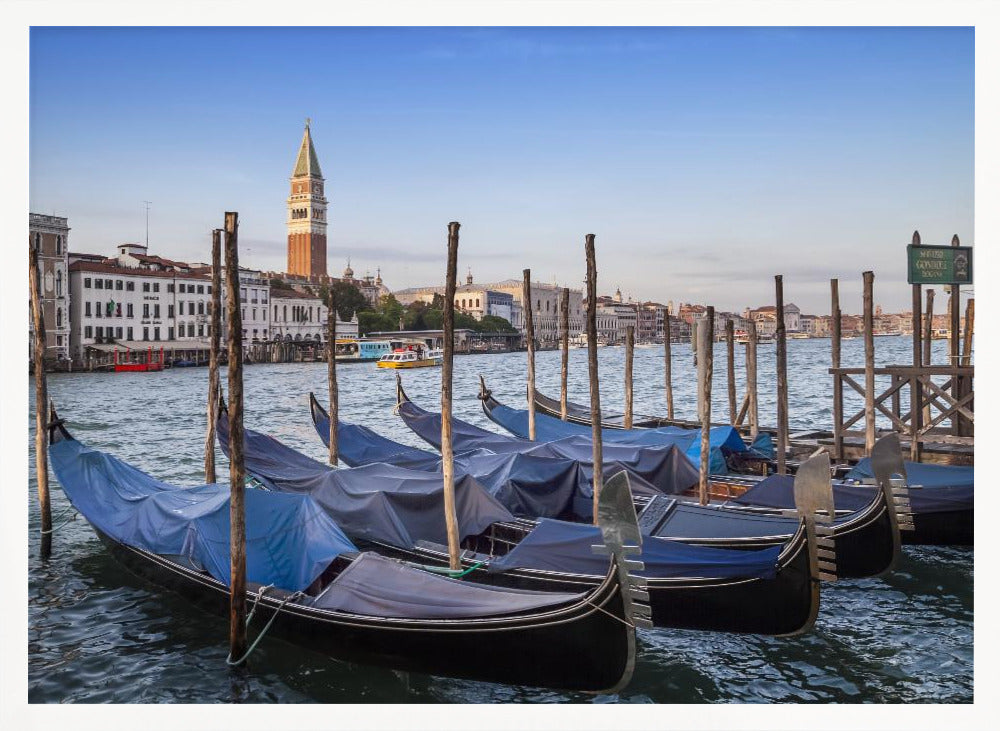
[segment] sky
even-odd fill
[[[144,240],[148,200],[150,253],[186,261],[207,261],[211,234],[229,209],[240,212],[241,264],[274,271],[286,269],[285,199],[306,116],[326,180],[329,207],[328,268],[338,276],[349,259],[357,275],[380,270],[390,289],[444,284],[447,222],[462,223],[458,270],[481,282],[520,277],[525,267],[540,281],[581,288],[585,272],[584,235],[596,234],[599,291],[638,299],[709,304],[727,311],[774,302],[774,274],[784,276],[785,301],[819,314],[829,311],[829,278],[840,277],[843,310],[860,313],[862,271],[875,271],[875,300],[887,311],[909,310],[904,248],[918,229],[924,244],[973,243],[975,31],[971,28],[700,28],[696,27],[446,28],[32,28],[30,34],[30,210],[69,217],[71,250],[111,255],[118,243]]]

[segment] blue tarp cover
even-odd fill
[[[755,577],[769,579],[774,578],[782,546],[746,551],[694,546],[665,539],[647,536],[643,538],[641,559],[645,564],[645,570],[636,572],[645,577],[670,578]],[[501,571],[516,568],[526,568],[593,575],[604,575],[608,567],[609,557],[593,553],[589,547],[603,543],[599,527],[545,519],[525,539],[508,554],[492,561],[490,571]]]
[[[533,517],[557,517],[571,514],[583,519],[592,518],[592,474],[589,445],[573,448],[568,444],[554,447],[516,440],[523,452],[505,449],[498,453],[486,448],[457,448],[454,460],[456,474],[470,474],[514,514]],[[697,482],[697,473],[684,457],[665,448],[636,451],[625,447],[627,461],[605,459],[604,471],[606,479],[624,469],[630,477],[633,494],[650,496],[662,492],[679,493]],[[441,473],[441,458],[439,454],[406,446],[385,438],[371,430],[340,421],[338,425],[338,455],[351,466],[383,462],[406,468]],[[329,422],[327,418],[316,418],[315,427],[324,443],[329,444]],[[434,419],[423,419],[422,428],[434,429]],[[493,434],[509,448],[510,437]],[[403,404],[402,408],[417,409],[411,404]],[[436,421],[439,436],[440,417]],[[586,452],[586,460],[579,459]]]
[[[96,528],[121,543],[161,555],[183,556],[228,585],[230,578],[230,487],[217,484],[181,489],[161,482],[116,458],[70,439],[55,443],[48,449],[53,471],[70,501]],[[339,554],[358,550],[331,519],[309,495],[292,495],[249,490],[245,493],[247,581],[294,591],[307,588]]]
[[[441,474],[412,470],[379,463],[357,468],[334,469],[286,446],[272,437],[245,429],[245,465],[247,471],[273,490],[310,495],[351,536],[408,548],[421,541],[447,542],[444,516],[444,491]],[[512,514],[470,475],[455,475],[455,506],[461,538],[481,533],[495,522],[513,520]],[[229,454],[229,432],[227,419],[221,417],[217,424],[217,436],[224,453]]]
[[[633,495],[680,494],[698,482],[698,471],[674,444],[655,447],[636,447],[628,445],[610,444],[603,448],[603,467],[605,478],[623,470],[628,473]],[[453,417],[453,441],[456,454],[483,449],[502,454],[518,453],[538,457],[574,460],[582,465],[585,484],[581,485],[576,498],[582,503],[592,494],[590,486],[592,479],[592,444],[589,437],[575,436],[564,438],[554,442],[536,442],[491,432]],[[440,448],[441,414],[426,411],[407,400],[398,407],[399,413],[409,428],[435,448]]]
[[[669,426],[656,428],[630,430],[605,428],[601,430],[603,445],[619,445],[631,447],[659,447],[675,445],[686,454],[693,464],[700,465],[700,430]],[[727,470],[724,456],[721,451],[723,447],[734,452],[746,452],[747,448],[737,430],[730,426],[711,427],[709,435],[710,451],[710,469],[713,474],[725,474]],[[571,437],[582,437],[589,441],[592,437],[592,430],[590,426],[561,420],[545,414],[536,413],[536,442],[551,442]],[[528,436],[528,411],[523,409],[516,409],[503,405],[497,405],[491,410],[490,418],[513,434],[523,439]]]
[[[969,474],[960,473],[950,478],[957,480],[967,476],[969,483],[948,484],[948,477],[935,470],[930,476],[941,480],[940,485],[918,486],[916,481],[910,478],[914,485],[909,488],[910,507],[914,515],[969,510],[974,508],[974,495],[970,469]],[[793,475],[771,475],[742,495],[730,501],[740,504],[779,508],[794,508]],[[875,486],[834,483],[833,488],[835,507],[839,510],[858,510],[868,505],[876,496]],[[938,465],[916,464],[916,475],[923,474],[919,468]],[[863,468],[849,474],[864,474]],[[912,463],[906,463],[908,474]]]
[[[907,478],[910,485],[917,485],[925,487],[945,487],[972,486],[974,481],[974,466],[958,466],[917,463],[905,461],[904,465],[907,472]],[[872,479],[874,475],[871,468],[870,459],[866,457],[860,460],[848,474],[846,479],[853,480]]]

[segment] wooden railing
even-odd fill
[[[888,366],[874,369],[875,378],[889,376],[889,386],[879,393],[866,393],[864,386],[865,368],[829,368],[834,379],[834,454],[839,458],[843,456],[844,438],[866,437],[867,429],[855,427],[859,423],[867,427],[865,419],[866,410],[882,415],[889,421],[890,427],[911,443],[911,459],[919,459],[922,444],[929,443],[964,445],[974,445],[974,366]],[[844,413],[844,390],[853,390],[865,400],[865,407],[850,415]],[[901,407],[901,395],[905,389],[910,398],[909,409],[904,413]],[[941,383],[934,382],[935,377],[948,379]]]

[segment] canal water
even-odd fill
[[[240,680],[227,671],[227,620],[209,615],[125,572],[111,559],[81,516],[65,524],[54,534],[52,558],[38,559],[38,518],[32,435],[29,429],[29,593],[28,700],[33,703],[92,702],[291,702],[295,703],[492,702],[764,703],[781,702],[971,703],[973,699],[973,550],[960,548],[906,547],[898,569],[886,578],[835,582],[823,586],[821,613],[809,635],[788,639],[661,629],[640,631],[637,665],[632,683],[619,695],[598,697],[410,674],[343,663],[266,637],[251,658],[252,673]],[[164,481],[191,486],[202,480],[207,370],[191,367],[152,374],[58,374],[49,378],[49,393],[74,435],[89,445],[111,453]],[[248,365],[244,370],[247,427],[269,433],[321,461],[326,452],[311,426],[308,391],[327,399],[325,363]],[[338,365],[342,419],[368,426],[398,441],[425,447],[394,415],[394,374],[367,364]],[[831,384],[828,340],[793,340],[788,343],[791,428],[831,428]],[[480,373],[501,402],[524,404],[525,353],[461,356],[455,360],[455,416],[492,429],[476,398]],[[662,347],[635,350],[635,410],[640,413],[664,413]],[[677,417],[694,418],[695,386],[690,347],[674,345],[673,368]],[[622,408],[623,348],[599,350],[602,402],[606,411]],[[429,409],[440,408],[440,369],[404,372],[409,397]],[[774,424],[774,345],[760,345],[761,423]],[[558,396],[560,353],[538,353],[538,390]],[[587,403],[586,349],[571,350],[570,398]],[[879,364],[909,362],[909,338],[878,338]],[[720,343],[716,351],[714,414],[725,414],[725,351]],[[862,340],[844,342],[844,366],[863,366]],[[56,525],[63,522],[68,503],[55,482],[51,496]],[[946,361],[946,342],[934,342],[936,363]],[[220,481],[228,482],[225,459],[219,451]],[[740,388],[742,393],[742,356],[738,354]]]

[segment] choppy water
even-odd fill
[[[56,531],[51,560],[39,560],[33,438],[29,432],[31,475],[29,486],[29,702],[495,702],[594,701],[591,696],[453,680],[345,664],[266,637],[251,659],[252,673],[241,679],[226,671],[227,620],[211,616],[123,571],[109,556],[81,517]],[[973,550],[909,546],[897,571],[883,579],[843,581],[824,586],[821,612],[813,633],[788,639],[658,629],[640,632],[640,652],[633,681],[621,695],[598,697],[597,702],[973,702]],[[179,369],[156,374],[63,374],[49,377],[49,392],[76,437],[180,486],[196,484],[202,479],[207,370]],[[246,366],[246,426],[272,434],[319,460],[326,454],[309,421],[308,390],[326,396],[326,365],[319,363]],[[338,366],[342,418],[370,426],[394,439],[423,447],[394,414],[394,375],[366,363]],[[789,341],[790,422],[793,428],[831,427],[829,340]],[[475,396],[480,372],[501,402],[523,404],[525,359],[524,353],[460,357],[455,360],[455,416],[491,428]],[[662,349],[636,349],[636,412],[663,413]],[[677,416],[693,416],[695,392],[689,347],[675,344],[673,364]],[[600,349],[602,403],[606,409],[619,409],[622,401],[622,348]],[[403,374],[410,397],[433,410],[439,405],[440,370],[425,369]],[[761,423],[774,423],[773,346],[760,346]],[[559,352],[538,353],[538,389],[558,395]],[[570,371],[570,398],[587,402],[586,350],[573,350]],[[878,363],[907,363],[911,348],[909,338],[878,339]],[[715,414],[725,413],[724,349],[719,345],[715,373]],[[844,365],[863,365],[861,340],[844,342]],[[55,484],[51,495],[56,523],[68,503]],[[225,458],[219,453],[220,481],[228,480]],[[936,341],[935,353],[945,354],[945,341]]]

